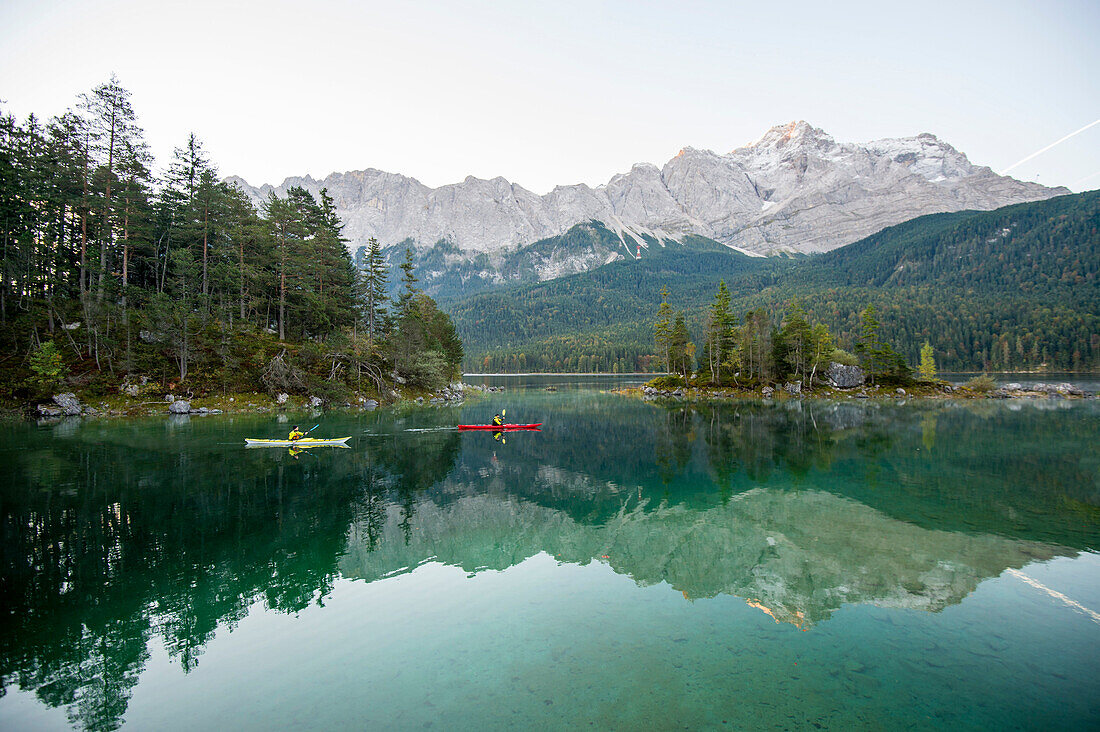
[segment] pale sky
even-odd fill
[[[649,2],[645,0],[337,1],[0,0],[0,101],[16,117],[57,115],[114,72],[132,93],[132,104],[161,167],[194,130],[223,175],[238,174],[253,184],[281,182],[285,176],[374,168],[412,176],[431,186],[499,175],[541,194],[558,184],[601,184],[640,161],[661,165],[685,145],[725,152],[753,141],[774,125],[802,118],[846,143],[931,132],[998,173],[1100,118],[1100,5],[1099,1],[990,2]],[[1012,169],[1014,177],[1079,190],[1100,188],[1100,125],[1095,125]]]

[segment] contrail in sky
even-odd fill
[[[1092,179],[1100,175],[1100,171],[1097,171],[1078,180],[1071,185],[1074,187],[1076,187],[1087,181]]]
[[[1011,170],[1024,163],[1030,160],[1094,126],[1100,123],[1099,119],[1063,137],[1051,144],[1031,154],[1001,171],[999,175],[1004,175]]]

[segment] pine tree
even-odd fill
[[[669,337],[669,350],[670,370],[687,377],[693,365],[694,345],[690,340],[690,336],[682,312],[677,312]]]
[[[781,354],[785,365],[789,372],[798,378],[799,384],[808,385],[809,373],[812,367],[811,362],[811,355],[813,348],[813,332],[803,310],[797,303],[792,301],[788,306],[784,320],[780,330],[779,339]]]
[[[658,311],[655,327],[655,343],[658,354],[662,361],[666,372],[672,372],[671,359],[672,311],[668,301],[669,292],[666,286],[661,288],[662,301]]]
[[[264,206],[264,212],[270,235],[273,241],[274,255],[273,263],[278,305],[277,313],[278,336],[281,341],[286,339],[288,310],[288,281],[292,287],[299,271],[296,254],[302,251],[301,245],[306,233],[305,227],[289,197],[283,200],[271,193]]]
[[[112,196],[117,187],[119,168],[125,166],[123,159],[124,153],[143,149],[142,133],[136,122],[136,115],[130,103],[131,93],[120,84],[113,73],[109,81],[83,96],[81,105],[89,119],[89,133],[103,185],[102,206],[102,221],[99,240],[99,262],[96,298],[101,301],[104,295],[109,253],[114,247],[116,221]]]
[[[854,348],[856,355],[860,358],[862,367],[870,378],[873,385],[875,378],[882,375],[882,362],[883,356],[882,347],[878,333],[880,325],[873,305],[868,305],[860,314],[860,328],[857,342]]]
[[[708,315],[706,337],[704,343],[704,354],[711,377],[711,384],[717,384],[721,381],[723,366],[729,361],[729,353],[732,349],[733,339],[732,327],[733,319],[730,309],[730,294],[724,280],[720,280],[719,288]]]
[[[835,349],[833,339],[825,323],[815,323],[812,329],[811,342],[811,354],[812,364],[808,384],[812,386],[817,370],[823,366],[827,366]]]
[[[387,292],[388,273],[379,242],[372,236],[368,241],[368,248],[363,269],[363,298],[368,341],[372,350],[376,340],[385,332],[388,299]]]
[[[319,330],[329,330],[353,325],[359,320],[361,304],[357,295],[357,272],[347,247],[347,242],[342,233],[343,225],[337,214],[334,202],[326,188],[319,191],[319,201],[313,204],[317,212],[316,221],[312,234],[312,243],[319,266],[315,276],[317,308],[321,317],[314,327]]]
[[[413,253],[411,248],[406,247],[404,260],[399,266],[402,272],[401,279],[402,289],[397,304],[397,308],[399,317],[403,317],[408,310],[413,297],[419,292],[419,288],[415,287],[418,280],[414,273],[415,266],[413,260]]]
[[[744,374],[747,378],[763,380],[770,377],[773,369],[772,352],[772,329],[769,317],[763,308],[757,308],[746,313],[739,335],[740,358]]]

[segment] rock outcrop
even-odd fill
[[[241,186],[257,205],[272,192],[283,195],[290,186],[301,186],[314,193],[325,187],[333,198],[353,250],[375,236],[385,248],[408,243],[421,250],[444,240],[454,246],[452,257],[471,263],[480,253],[499,258],[509,251],[565,232],[576,225],[596,220],[618,235],[623,247],[612,257],[634,256],[637,246],[644,248],[698,234],[751,254],[826,251],[858,240],[887,227],[924,214],[971,209],[988,209],[1070,193],[1065,189],[1018,181],[973,164],[961,152],[930,134],[858,144],[840,143],[821,130],[801,121],[774,127],[756,142],[724,154],[686,148],[662,167],[641,163],[596,189],[583,184],[558,187],[541,196],[499,177],[488,181],[468,176],[463,182],[432,189],[411,178],[372,169],[333,174],[320,181],[308,177],[287,178],[282,184],[254,187],[238,177],[228,179]],[[565,264],[548,252],[538,266],[541,280],[576,268],[602,265],[609,255],[604,253]]]
[[[863,385],[866,377],[864,371],[858,366],[850,366],[831,361],[825,375],[827,380],[832,385],[837,388],[845,389],[858,387]]]
[[[83,406],[77,397],[72,393],[63,393],[52,396],[52,399],[65,416],[80,416],[83,410]]]

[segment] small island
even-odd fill
[[[667,288],[662,291],[662,301],[654,328],[657,349],[671,373],[656,377],[641,387],[622,389],[618,392],[650,399],[778,399],[803,398],[844,399],[1042,398],[1067,399],[1096,398],[1093,394],[1068,383],[1024,385],[1013,381],[1000,386],[984,373],[959,386],[937,378],[934,350],[926,340],[921,349],[917,374],[880,334],[880,324],[874,307],[869,305],[859,315],[859,334],[852,353],[837,347],[827,325],[810,321],[796,300],[789,303],[780,323],[776,326],[762,307],[747,313],[739,325],[730,311],[730,295],[723,280],[705,319],[705,336],[701,350],[691,341],[682,311],[672,317]],[[703,369],[693,370],[696,352],[702,351]]]

